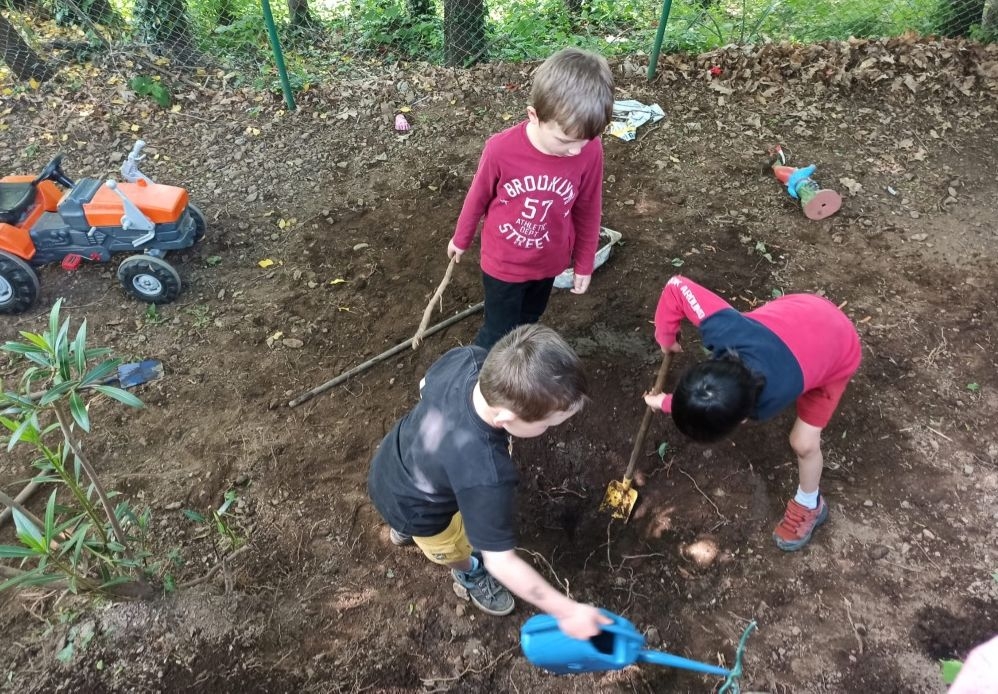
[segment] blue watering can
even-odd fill
[[[612,624],[604,625],[598,635],[587,640],[574,639],[564,634],[559,628],[555,619],[549,615],[537,615],[529,619],[521,629],[521,647],[526,658],[534,665],[558,674],[572,674],[618,670],[637,663],[648,663],[730,678],[733,674],[740,675],[740,665],[737,672],[664,652],[644,649],[645,639],[632,623],[620,616],[601,609],[603,614],[613,620]]]

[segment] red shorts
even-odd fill
[[[839,402],[851,379],[851,376],[834,381],[803,393],[798,399],[796,403],[798,418],[806,423],[821,429],[826,427],[835,411]]]

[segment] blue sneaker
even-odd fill
[[[453,589],[456,595],[465,600],[470,600],[480,610],[490,615],[499,616],[507,615],[515,609],[515,602],[511,593],[503,586],[480,564],[476,571],[462,572],[452,569],[452,575],[454,580]]]
[[[400,532],[391,527],[390,529],[389,538],[391,543],[396,546],[405,546],[414,544],[412,536]]]

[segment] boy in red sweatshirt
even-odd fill
[[[582,294],[588,289],[598,246],[602,199],[603,151],[599,137],[609,122],[613,107],[613,77],[606,60],[597,54],[567,47],[548,58],[535,72],[526,121],[491,137],[485,147],[446,253],[458,261],[471,244],[483,216],[481,261],[485,300],[485,321],[474,342],[487,350],[517,325],[537,322],[545,310],[555,277],[571,265],[574,271],[573,293]]]
[[[785,295],[743,315],[714,293],[680,275],[670,278],[660,297],[655,316],[655,338],[664,351],[680,352],[677,334],[684,316],[698,328],[710,358],[686,371],[673,394],[644,395],[647,405],[670,412],[679,430],[696,441],[711,442],[724,438],[746,419],[765,421],[795,402],[798,416],[789,437],[799,465],[799,485],[772,537],[780,550],[795,551],[807,544],[816,528],[828,518],[828,507],[818,488],[824,463],[819,438],[861,361],[861,347],[856,330],[849,318],[827,299],[809,294]]]

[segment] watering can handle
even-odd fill
[[[652,417],[653,409],[646,406],[644,414],[624,476],[624,480],[630,480],[633,475],[634,468],[643,448],[644,442]],[[673,352],[665,351],[651,393],[656,395],[662,392]]]
[[[726,677],[730,674],[730,671],[721,667],[689,659],[660,651],[643,650],[638,653],[637,661],[652,664],[682,669],[699,673],[716,675]]]

